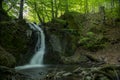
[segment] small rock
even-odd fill
[[[58,71],[54,77],[55,80],[61,78],[62,76],[65,72],[66,71],[60,71],[59,73]]]
[[[79,67],[72,72],[76,73],[80,73],[82,71],[81,68],[82,67]]]
[[[68,72],[63,74],[64,77],[69,76],[73,75],[72,74],[71,72]]]
[[[0,65],[10,67],[15,67],[16,61],[14,56],[5,50],[0,46]]]
[[[87,80],[91,80],[91,77],[89,76],[86,77]]]
[[[120,62],[120,59],[118,59],[118,62]]]
[[[40,75],[41,75],[45,74],[42,72],[37,73]]]
[[[60,71],[62,72],[57,72],[56,75],[61,75],[65,73],[65,71]]]

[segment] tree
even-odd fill
[[[86,13],[88,13],[88,0],[85,0],[84,5],[85,14]]]
[[[68,0],[64,0],[67,1],[65,3],[66,5],[65,12],[68,12],[69,10],[69,4]]]
[[[11,4],[7,10],[5,11],[8,12],[13,8],[15,8],[18,0],[13,0],[10,2]]]
[[[54,19],[54,2],[55,1],[51,0],[51,7],[52,19]]]
[[[3,9],[2,4],[3,0],[0,0],[0,11],[4,10]]]
[[[40,16],[39,12],[37,8],[37,4],[38,3],[34,2],[34,8],[38,18],[40,23],[43,24],[44,23],[41,17]]]
[[[118,0],[119,7],[118,8],[118,15],[120,19],[120,0]]]
[[[24,0],[20,0],[20,6],[19,15],[19,19],[22,20],[23,18],[23,12]]]

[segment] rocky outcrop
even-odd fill
[[[33,51],[34,44],[32,44],[33,42],[32,36],[28,36],[28,33],[26,32],[30,31],[30,29],[28,25],[27,26],[26,21],[22,20],[23,21],[15,20],[17,21],[13,20],[12,20],[10,21],[4,21],[0,22],[0,44],[7,52],[12,54],[15,58],[17,62],[16,66],[17,65],[21,65],[27,63],[28,63],[28,62],[30,59],[32,55],[32,54],[28,56],[26,55],[32,53]],[[10,60],[8,56],[9,55],[4,54],[5,57],[6,55],[6,59],[9,60]],[[0,58],[2,59],[2,54]]]
[[[52,72],[47,74],[45,79],[43,80],[93,80],[91,79],[96,80],[110,80],[119,79],[120,77],[120,65],[103,65],[105,66],[93,67],[85,68],[79,67],[74,70],[69,71],[71,72],[65,71]]]
[[[15,71],[14,69],[3,66],[0,66],[0,80],[33,80],[31,77],[23,73],[18,72],[20,71]]]
[[[76,33],[77,28],[79,30],[76,20],[71,19],[74,18],[75,14],[74,16],[71,15],[72,13],[68,14],[66,14],[63,16],[60,17],[62,18],[56,19],[50,22],[45,25],[46,43],[47,49],[46,51],[47,51],[45,55],[45,59],[48,59],[44,61],[46,62],[44,63],[50,63],[50,61],[54,61],[54,63],[64,63],[60,60],[62,59],[61,57],[64,56],[66,57],[74,55],[75,49],[76,51],[78,40],[78,36],[79,38],[77,31]],[[74,13],[77,14],[78,16],[78,13]],[[69,20],[67,19],[70,18]],[[55,57],[58,56],[59,56],[59,57]]]
[[[115,24],[116,25],[110,24],[111,22],[107,16],[106,17],[105,23],[103,23],[102,18],[103,16],[99,13],[90,14],[84,15],[80,13],[76,12],[68,12],[70,13],[66,13],[59,18],[47,23],[45,27],[46,39],[47,51],[45,55],[45,59],[48,59],[44,62],[49,63],[51,62],[49,61],[53,61],[57,63],[61,63],[70,64],[79,63],[82,61],[89,61],[86,57],[85,55],[83,56],[80,54],[84,54],[88,53],[92,55],[93,55],[99,51],[103,51],[108,47],[111,45],[112,47],[114,44],[118,44],[120,41],[120,36],[118,35],[120,32],[120,27],[119,27],[120,22],[119,19],[116,23],[114,20]],[[76,55],[76,51],[78,51],[78,55]],[[86,52],[82,51],[85,50]],[[112,19],[114,19],[113,17]],[[79,51],[78,49],[79,47]],[[56,57],[57,55],[57,59]]]
[[[14,67],[16,63],[15,57],[13,55],[6,51],[0,46],[0,65],[6,66],[9,67]]]

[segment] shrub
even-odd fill
[[[102,34],[100,34],[98,35],[92,32],[88,32],[88,34],[87,32],[85,36],[81,36],[79,42],[79,44],[85,48],[86,49],[90,50],[91,51],[95,51],[99,49],[104,48],[106,45],[106,40]]]

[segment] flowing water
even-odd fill
[[[45,38],[43,30],[37,25],[33,23],[29,23],[30,28],[37,32],[36,34],[37,36],[37,42],[35,48],[35,55],[33,55],[32,59],[31,59],[29,64],[22,66],[17,66],[15,69],[20,72],[25,73],[23,74],[27,75],[34,80],[42,80],[46,77],[47,73],[51,72],[52,71],[56,72],[57,71],[64,71],[64,69],[69,69],[70,71],[72,66],[73,67],[72,65],[47,65],[43,64],[43,58],[45,51]]]
[[[37,32],[38,38],[37,43],[35,49],[35,54],[32,58],[30,62],[31,65],[40,64],[38,65],[43,65],[43,58],[45,51],[45,38],[43,30],[38,26],[35,24],[30,24],[31,27],[34,27],[35,30],[39,32]]]
[[[32,68],[44,66],[43,61],[43,59],[45,51],[45,38],[43,30],[37,25],[33,23],[29,23],[30,28],[36,31],[37,33],[37,39],[38,37],[37,42],[35,48],[35,55],[33,55],[32,59],[31,59],[29,64],[22,66],[17,66],[16,69],[23,69],[30,68],[34,67]]]

